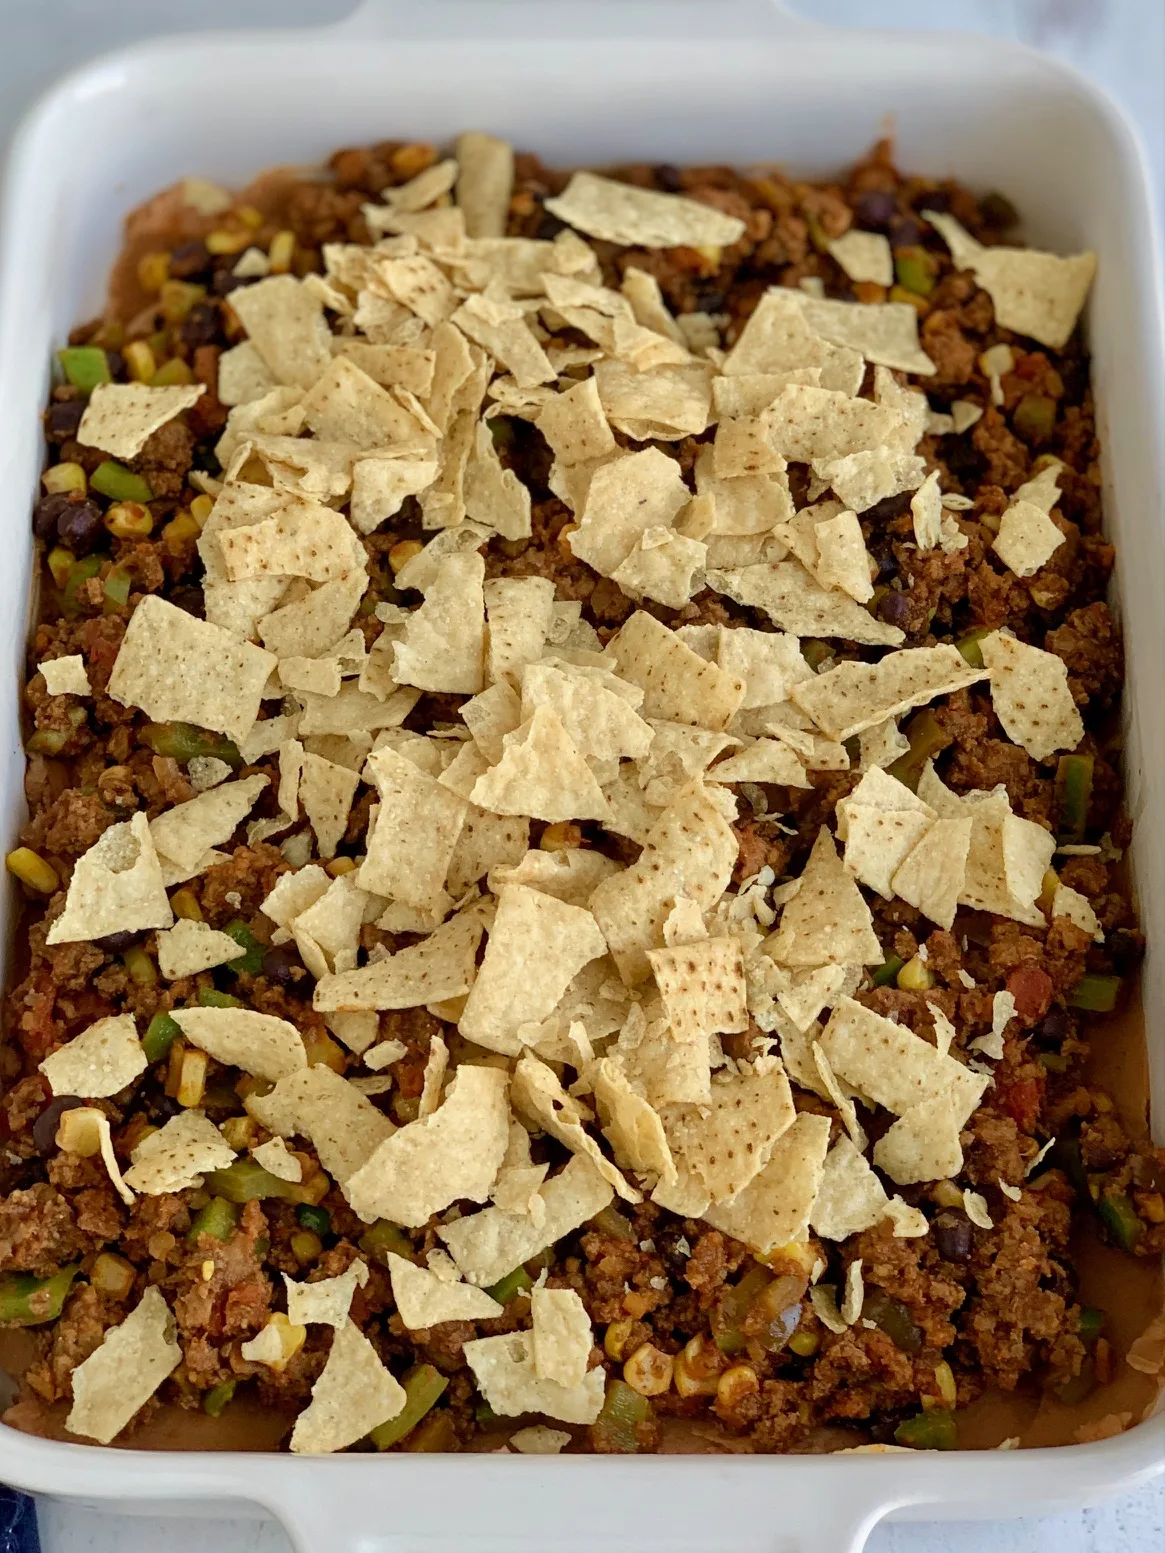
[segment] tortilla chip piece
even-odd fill
[[[522,718],[530,718],[540,706],[549,707],[557,716],[574,746],[584,755],[602,760],[626,757],[637,760],[646,754],[654,737],[652,727],[633,709],[642,696],[618,679],[588,669],[574,671],[564,660],[552,660],[528,665],[522,675]]]
[[[1064,916],[1090,935],[1096,942],[1103,942],[1104,934],[1092,905],[1084,895],[1068,886],[1058,883],[1054,892],[1052,904],[1052,918]],[[75,1089],[68,1093],[79,1093]]]
[[[527,315],[520,305],[505,298],[475,292],[467,298],[452,316],[451,322],[504,366],[521,388],[556,382],[557,374],[527,322]]]
[[[466,233],[471,239],[498,238],[504,235],[513,183],[513,148],[508,142],[480,131],[467,131],[458,136],[454,146],[458,169],[455,198],[464,216]]]
[[[373,1346],[350,1319],[335,1332],[325,1368],[313,1386],[311,1403],[297,1418],[289,1443],[292,1453],[328,1453],[341,1450],[365,1437],[373,1428],[397,1416],[406,1404],[407,1394],[379,1358]]]
[[[874,1163],[898,1185],[956,1177],[963,1168],[963,1153],[960,1138],[964,1103],[958,1091],[951,1089],[940,1091],[905,1111],[873,1147]]]
[[[623,1070],[612,1059],[603,1057],[589,1074],[603,1124],[602,1129],[611,1145],[617,1161],[626,1168],[657,1176],[667,1182],[674,1182],[677,1174],[662,1121],[654,1108],[632,1086]]]
[[[183,1359],[182,1349],[176,1339],[174,1319],[158,1287],[149,1284],[135,1309],[118,1325],[107,1330],[98,1348],[72,1371],[73,1405],[64,1424],[69,1433],[110,1444]]]
[[[683,946],[647,951],[649,960],[673,1036],[680,1044],[693,1043],[714,1034],[740,1033],[749,1027],[743,955],[739,942],[731,938],[710,938]],[[706,1104],[706,1081],[701,1096],[669,1096],[673,1099],[693,1099]]]
[[[135,383],[99,383],[92,390],[76,434],[77,440],[86,446],[101,450],[120,460],[130,460],[138,455],[151,435],[183,411],[192,407],[206,390],[204,384],[158,387]]]
[[[366,1286],[369,1276],[368,1268],[362,1260],[356,1258],[345,1272],[337,1276],[311,1282],[297,1282],[284,1274],[288,1319],[292,1325],[326,1324],[338,1329],[345,1325],[356,1288]]]
[[[456,1070],[442,1103],[431,1115],[407,1124],[381,1143],[372,1156],[342,1184],[352,1210],[367,1223],[383,1217],[408,1226],[418,1226],[458,1199],[485,1202],[496,1176],[508,1141],[508,1073],[490,1068],[463,1065]]]
[[[850,510],[835,517],[818,522],[815,527],[815,536],[818,548],[817,579],[823,586],[842,590],[859,603],[866,603],[873,595],[873,585],[870,574],[870,560],[856,515]]]
[[[963,892],[973,826],[970,816],[963,818],[946,818],[935,821],[898,865],[891,882],[892,893],[919,909],[927,917],[949,931],[952,926],[959,899]]]
[[[601,404],[598,385],[592,376],[553,396],[538,414],[536,423],[559,463],[569,466],[607,456],[618,450]]]
[[[547,893],[576,906],[586,906],[594,890],[601,881],[619,872],[621,866],[597,851],[571,850],[551,852],[538,849],[525,851],[512,865],[491,868],[487,881],[488,887],[496,895],[507,884],[523,885]]]
[[[888,447],[878,447],[835,458],[814,461],[813,473],[828,484],[845,507],[856,512],[864,512],[886,498],[919,487],[925,476],[925,461],[920,457]]]
[[[43,1073],[54,1096],[68,1095],[83,1098],[106,1098],[120,1092],[146,1069],[148,1062],[137,1036],[133,1014],[101,1018],[54,1051],[39,1064],[39,1071]]]
[[[870,911],[853,878],[839,858],[832,835],[824,825],[819,830],[797,894],[784,906],[778,931],[766,942],[766,950],[778,963],[790,966],[818,966],[824,964],[881,964],[885,956],[874,931]]]
[[[268,785],[267,776],[257,775],[237,781],[225,783],[162,812],[150,825],[150,834],[158,855],[182,868],[193,868],[207,851],[228,841]]]
[[[470,791],[473,804],[498,814],[518,814],[546,820],[552,823],[576,819],[605,819],[608,813],[606,801],[592,771],[550,705],[538,705],[528,720],[505,738],[505,749],[499,764],[483,772]]]
[[[289,498],[284,506],[270,516],[242,527],[220,531],[217,538],[228,578],[232,581],[259,579],[271,575],[304,577],[318,583],[340,580],[365,569],[366,559],[362,545],[345,517],[331,508],[299,498]]]
[[[787,460],[808,463],[839,458],[884,446],[893,436],[902,418],[897,410],[829,389],[790,383],[761,415],[769,445]],[[840,304],[848,313],[859,305]],[[914,310],[904,305],[914,318]]]
[[[173,1010],[171,1016],[180,1026],[186,1039],[218,1061],[274,1082],[306,1066],[307,1058],[299,1030],[289,1021],[243,1008],[190,1008]]]
[[[637,611],[624,625],[606,651],[618,665],[619,676],[644,690],[643,717],[721,730],[727,727],[741,702],[744,691],[743,683],[694,652],[679,636],[644,611]]]
[[[957,1087],[961,1094],[974,1090],[980,1095],[986,1082],[920,1037],[847,997],[840,1000],[821,1036],[821,1047],[837,1075],[876,1103],[901,1116],[913,1106],[941,1092]]]
[[[470,1284],[445,1281],[427,1268],[423,1268],[393,1253],[389,1253],[388,1260],[393,1294],[401,1320],[409,1331],[428,1329],[448,1321],[475,1321],[492,1319],[502,1314],[504,1308],[484,1291]]]
[[[621,1198],[630,1203],[641,1202],[641,1196],[605,1157],[583,1127],[583,1115],[577,1103],[563,1088],[554,1070],[527,1051],[520,1058],[514,1074],[512,1097],[515,1109],[528,1116],[573,1153],[587,1157],[603,1177],[609,1181]]]
[[[352,803],[360,778],[357,772],[310,753],[304,753],[299,787],[299,799],[316,835],[319,857],[332,859],[345,832]]]
[[[1081,311],[1096,270],[1097,258],[1090,250],[1067,258],[1032,249],[980,245],[952,215],[933,211],[926,218],[945,240],[957,269],[971,269],[978,284],[991,295],[997,324],[1058,350],[1067,343]]]
[[[372,1156],[380,1144],[394,1133],[393,1124],[357,1088],[323,1064],[302,1068],[279,1081],[269,1095],[249,1097],[246,1109],[270,1131],[286,1137],[301,1134],[309,1138],[325,1171],[341,1183]]]
[[[1023,747],[1034,760],[1045,760],[1057,750],[1074,750],[1084,735],[1084,725],[1069,686],[1067,664],[1057,655],[1019,641],[1002,631],[994,631],[981,641],[984,666],[991,671],[992,706],[1009,739]]]
[[[424,603],[408,616],[403,639],[394,644],[395,676],[399,683],[414,685],[427,690],[473,694],[484,686],[484,560],[475,550],[448,555],[440,562],[427,588]]]
[[[478,1044],[514,1056],[523,1049],[518,1030],[522,1024],[548,1018],[581,968],[606,952],[606,942],[590,912],[523,885],[505,885],[500,892],[497,913],[490,931],[485,956],[458,1025],[459,1033]]]
[[[870,1166],[848,1137],[842,1136],[826,1156],[821,1184],[810,1221],[815,1233],[825,1239],[842,1240],[878,1224],[885,1215],[888,1198],[883,1186]]]
[[[883,234],[852,229],[828,243],[828,251],[850,279],[856,282],[870,282],[886,287],[894,285],[894,263],[889,241]]]
[[[274,655],[242,640],[220,627],[198,619],[151,593],[140,600],[129,622],[109,680],[108,695],[123,705],[141,707],[153,721],[187,721],[241,740],[256,720],[263,690],[278,662]]]
[[[162,1195],[201,1185],[204,1172],[227,1168],[234,1161],[235,1152],[212,1122],[198,1111],[185,1110],[172,1118],[159,1130],[148,1135],[131,1152],[132,1165],[125,1175],[125,1183],[133,1189],[148,1195]]]
[[[780,375],[784,377],[756,408],[770,404],[789,383],[817,386],[851,395],[858,393],[866,366],[859,351],[829,343],[808,323],[797,292],[776,285],[764,293],[724,363],[724,371],[733,378]],[[818,377],[812,380],[804,376],[806,369],[818,371]]]
[[[220,403],[229,407],[248,404],[265,397],[278,385],[251,340],[244,340],[237,345],[222,352],[219,358],[216,391]]]
[[[483,595],[487,616],[487,677],[492,684],[509,672],[519,673],[523,666],[541,657],[550,631],[553,617],[554,582],[545,578],[492,578],[483,584]]]
[[[603,1406],[605,1383],[602,1367],[587,1372],[581,1384],[568,1389],[552,1379],[539,1379],[535,1365],[535,1339],[533,1333],[520,1332],[494,1337],[478,1339],[464,1344],[465,1358],[487,1403],[494,1412],[502,1416],[516,1416],[534,1412],[578,1424],[594,1422]]]
[[[744,233],[744,223],[737,217],[729,216],[711,206],[677,195],[651,191],[586,172],[575,172],[562,195],[544,201],[545,208],[563,222],[594,237],[622,244],[650,248],[730,246]]]
[[[593,1339],[591,1322],[580,1297],[573,1289],[535,1288],[531,1294],[535,1372],[539,1380],[554,1382],[567,1389],[581,1386],[585,1380]]]
[[[863,606],[843,592],[822,587],[797,561],[762,563],[731,569],[710,569],[707,573],[707,586],[745,605],[764,610],[777,626],[799,637],[839,637],[865,645],[895,646],[905,639],[902,631],[876,619]]]
[[[678,463],[654,447],[622,456],[598,469],[592,478],[578,526],[567,538],[573,554],[607,577],[627,558],[645,529],[670,526],[692,495],[682,481]]]
[[[688,362],[681,365],[667,364],[644,371],[617,359],[603,359],[595,364],[594,375],[603,411],[611,426],[633,440],[642,441],[652,438],[674,441],[703,432],[708,425],[711,412],[711,366],[704,362]]]
[[[246,951],[234,938],[211,928],[208,924],[179,918],[172,929],[157,933],[158,965],[160,973],[165,980],[176,980],[224,965],[244,955]],[[68,1090],[75,1094],[80,1091]]]
[[[292,1183],[299,1183],[303,1178],[303,1168],[299,1159],[289,1150],[285,1141],[279,1137],[273,1137],[264,1143],[252,1148],[250,1153],[256,1162],[278,1179]]]
[[[535,1425],[517,1431],[510,1437],[509,1444],[516,1451],[523,1454],[558,1454],[571,1442],[572,1436],[566,1431],[555,1430],[543,1425]]]
[[[766,1256],[779,1247],[807,1237],[810,1216],[818,1196],[829,1143],[830,1119],[807,1112],[799,1114],[776,1142],[763,1169],[732,1201],[710,1205],[703,1216],[709,1224],[749,1245],[758,1255]]]
[[[367,854],[357,874],[357,883],[365,890],[422,910],[428,909],[439,899],[466,810],[466,801],[418,768],[414,763],[387,747],[370,755],[366,769],[379,790],[380,808],[367,840]]]
[[[794,292],[809,327],[822,338],[834,344],[856,350],[868,361],[919,375],[934,375],[935,365],[919,346],[917,310],[909,303],[891,302],[868,304],[814,298],[803,292]]]
[[[953,645],[945,644],[930,648],[910,648],[886,655],[876,665],[845,660],[812,680],[793,686],[790,697],[828,736],[843,741],[882,721],[987,677],[987,671],[972,668]]]
[[[784,1067],[774,1058],[763,1058],[752,1064],[739,1064],[735,1075],[717,1075],[712,1082],[710,1104],[699,1111],[692,1107],[671,1115],[668,1124],[669,1142],[683,1169],[696,1178],[713,1203],[722,1203],[735,1197],[763,1170],[778,1139],[793,1123],[796,1115]]]
[[[935,548],[940,543],[942,527],[942,503],[937,470],[933,470],[927,476],[911,500],[914,536],[919,549],[926,550]]]
[[[280,275],[263,279],[253,285],[237,288],[232,307],[262,359],[278,382],[308,388],[331,361],[331,338],[320,299],[292,275]]]
[[[92,691],[82,657],[78,655],[68,655],[44,661],[37,666],[45,682],[47,692],[51,696],[68,694],[77,695],[91,695]]]
[[[352,443],[362,449],[390,450],[422,456],[431,449],[433,432],[394,392],[381,386],[349,356],[335,356],[304,396],[300,404],[306,425],[321,439]]]
[[[170,927],[174,920],[145,813],[138,811],[131,820],[110,826],[75,863],[63,910],[48,929],[47,944],[93,940],[115,933]]]
[[[1013,500],[1000,519],[1000,526],[991,547],[1016,576],[1029,577],[1045,565],[1057,549],[1065,543],[1065,536],[1046,512],[1033,501]]]

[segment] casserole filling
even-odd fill
[[[1122,857],[1130,835],[1119,769],[1120,632],[1104,600],[1114,553],[1103,536],[1095,424],[1078,321],[1096,262],[1011,246],[1007,200],[899,173],[883,143],[837,183],[799,183],[772,169],[634,167],[566,175],[473,132],[450,150],[394,142],[335,154],[325,176],[269,175],[239,197],[193,178],[131,216],[106,315],[70,337],[44,421],[51,454],[33,520],[44,563],[27,690],[29,820],[7,862],[28,900],[5,1057],[0,1313],[20,1391],[6,1421],[61,1438],[340,1450],[797,1451],[1095,1439],[1139,1421],[1156,1391],[1165,1327],[1146,1323],[1165,1237],[1165,1157],[1148,1142],[1130,1003],[1142,944]],[[1140,1291],[1103,1310],[1088,1293],[1102,1276]]]

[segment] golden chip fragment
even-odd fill
[[[936,819],[899,863],[892,877],[892,892],[917,908],[927,917],[949,931],[953,924],[958,902],[964,891],[974,821],[970,816]]]
[[[470,1284],[446,1281],[430,1270],[419,1266],[394,1253],[388,1253],[388,1261],[393,1294],[401,1320],[409,1331],[424,1330],[448,1321],[475,1321],[492,1319],[502,1314],[504,1308],[484,1291]]]
[[[841,1240],[877,1225],[885,1215],[888,1199],[885,1190],[873,1170],[848,1137],[842,1136],[833,1146],[826,1158],[821,1183],[810,1221],[815,1233],[826,1239]]]
[[[150,833],[157,855],[184,869],[192,869],[209,849],[227,842],[268,785],[267,776],[257,775],[237,781],[224,783],[160,813],[150,825]]]
[[[467,131],[458,136],[454,146],[457,165],[456,202],[464,216],[466,233],[471,239],[498,238],[504,234],[513,182],[513,148],[508,142],[480,131]]]
[[[135,1309],[119,1324],[107,1330],[99,1346],[72,1371],[73,1405],[64,1424],[69,1433],[110,1444],[183,1359],[182,1349],[176,1338],[174,1319],[158,1287],[148,1285]]]
[[[407,617],[403,638],[394,644],[396,682],[432,691],[475,693],[484,687],[484,559],[474,550],[449,555],[442,559],[425,591],[425,602]]]
[[[606,819],[608,806],[595,776],[553,709],[545,703],[534,707],[529,718],[505,738],[501,761],[478,776],[471,790],[472,803],[497,814],[525,815],[554,823],[582,819]]]
[[[595,364],[594,377],[603,411],[611,426],[636,442],[653,438],[675,442],[706,430],[711,412],[711,365],[705,362],[687,362],[681,365],[669,364],[643,370],[618,359],[603,359]]]
[[[487,678],[492,684],[511,672],[520,672],[524,664],[535,662],[542,654],[553,622],[554,584],[550,579],[537,577],[488,579],[482,586],[487,619]]]
[[[512,1098],[515,1109],[528,1117],[572,1152],[589,1158],[604,1179],[608,1180],[622,1199],[631,1203],[642,1201],[640,1194],[604,1156],[593,1138],[585,1131],[583,1114],[577,1102],[564,1089],[553,1069],[527,1051],[520,1057],[514,1073]]]
[[[863,512],[890,496],[915,489],[922,483],[925,475],[925,461],[919,456],[890,447],[878,447],[838,457],[814,460],[813,473],[828,483],[837,497],[848,509]]]
[[[322,977],[316,984],[312,1005],[319,1011],[411,1008],[459,997],[470,991],[475,971],[475,955],[485,927],[485,914],[471,908],[450,919],[418,943],[357,969]]]
[[[1000,526],[991,547],[1015,576],[1030,577],[1048,562],[1056,550],[1065,543],[1065,536],[1046,512],[1033,501],[1013,500],[1000,519]]]
[[[252,1148],[251,1155],[263,1168],[278,1179],[292,1183],[299,1183],[303,1178],[303,1167],[296,1155],[292,1153],[283,1139],[279,1137],[274,1137]]]
[[[746,1243],[760,1256],[767,1256],[779,1247],[806,1239],[811,1212],[817,1199],[829,1143],[830,1125],[828,1117],[801,1112],[776,1141],[763,1168],[733,1200],[708,1206],[703,1216],[710,1225]]]
[[[157,933],[158,965],[160,973],[165,980],[176,980],[227,964],[245,954],[246,950],[231,936],[215,930],[206,923],[179,918],[172,929]],[[81,1093],[71,1089],[69,1093]]]
[[[357,1257],[341,1275],[309,1282],[297,1282],[284,1274],[288,1320],[294,1325],[326,1324],[338,1329],[345,1325],[356,1289],[367,1285],[369,1274],[367,1265]]]
[[[111,825],[75,863],[62,912],[48,928],[47,944],[92,941],[116,933],[170,927],[175,919],[163,884],[163,875],[144,812],[138,811],[130,821]]]
[[[626,683],[600,671],[583,668],[575,669],[564,660],[548,660],[526,666],[522,676],[521,714],[524,719],[532,716],[538,707],[547,706],[555,713],[575,747],[584,755],[598,759],[639,758],[646,754],[655,736],[651,727],[634,709],[642,700],[642,694]]]
[[[535,1371],[539,1380],[555,1382],[567,1389],[583,1385],[585,1380],[593,1341],[591,1322],[580,1296],[572,1289],[535,1288],[531,1294]]]
[[[279,275],[260,280],[256,284],[237,288],[232,295],[231,306],[267,367],[278,382],[308,388],[331,361],[331,338],[320,300],[300,281],[291,275]]]
[[[971,1110],[988,1082],[905,1028],[846,997],[839,1000],[821,1037],[821,1047],[836,1074],[870,1099],[901,1116],[923,1100],[955,1087],[961,1095],[974,1093]]]
[[[243,1008],[189,1008],[172,1010],[171,1016],[181,1028],[186,1039],[217,1060],[273,1082],[306,1066],[307,1057],[299,1031],[289,1020]]]
[[[828,250],[850,279],[856,282],[869,282],[886,287],[894,285],[894,263],[889,241],[882,233],[868,232],[852,228],[840,237],[829,242]]]
[[[205,392],[205,385],[153,387],[143,383],[99,383],[92,389],[76,434],[77,440],[84,445],[101,450],[120,460],[134,459],[140,452],[151,435],[183,411],[192,407]]]
[[[380,808],[367,839],[367,854],[356,875],[362,889],[422,910],[431,909],[441,893],[467,807],[465,800],[388,747],[371,754],[366,768],[379,793]]]
[[[611,575],[624,593],[635,599],[650,598],[676,610],[689,601],[698,586],[708,549],[703,543],[666,528],[647,529],[639,536],[634,548]]]
[[[907,710],[963,688],[987,676],[987,670],[972,668],[953,645],[944,644],[929,648],[908,648],[886,655],[876,664],[844,661],[812,680],[794,686],[789,695],[827,735],[842,741]]]
[[[145,1070],[148,1062],[137,1035],[135,1020],[132,1014],[101,1018],[54,1051],[38,1065],[48,1082],[53,1096],[67,1095],[82,1098],[102,1098],[117,1094]]]
[[[539,1379],[535,1363],[534,1339],[531,1333],[517,1332],[500,1336],[473,1340],[464,1345],[465,1358],[487,1403],[496,1414],[509,1417],[533,1412],[577,1424],[594,1422],[602,1408],[605,1391],[604,1373],[601,1366],[587,1373],[579,1385],[569,1388],[551,1379]]]
[[[762,415],[766,435],[772,448],[789,461],[812,463],[817,460],[834,459],[884,446],[893,437],[901,418],[898,410],[829,389],[794,384],[786,386]]]
[[[125,1174],[125,1185],[149,1196],[181,1191],[201,1184],[203,1172],[224,1169],[232,1164],[236,1153],[212,1122],[198,1111],[184,1110],[166,1122],[161,1129],[149,1134],[132,1151],[130,1168]]]
[[[247,1110],[270,1131],[285,1137],[301,1134],[310,1139],[324,1170],[341,1184],[374,1154],[376,1148],[395,1131],[392,1123],[354,1085],[323,1064],[302,1068],[279,1080],[268,1096],[253,1095],[246,1101]]]
[[[734,1074],[716,1074],[711,1085],[711,1099],[707,1106],[679,1108],[670,1113],[666,1124],[672,1151],[684,1171],[696,1178],[710,1202],[723,1203],[736,1197],[764,1168],[778,1139],[792,1126],[796,1115],[785,1070],[777,1058],[767,1057],[750,1064],[741,1062]]]
[[[557,374],[527,322],[527,316],[522,307],[506,298],[483,293],[473,293],[465,300],[449,320],[472,340],[485,349],[512,374],[518,386],[524,388],[556,382]]]
[[[800,637],[835,637],[872,646],[895,646],[905,639],[902,631],[877,619],[846,593],[821,586],[798,561],[746,565],[740,568],[710,569],[707,573],[707,586],[745,605],[761,609],[782,629]]]
[[[304,752],[298,796],[316,836],[319,857],[333,858],[344,835],[353,799],[360,780],[358,773],[319,756]]]
[[[1084,725],[1069,686],[1067,664],[1055,654],[1022,642],[1003,631],[994,631],[980,642],[984,664],[991,674],[992,706],[1009,739],[1021,746],[1034,760],[1044,760],[1058,750],[1074,750],[1084,735]]]
[[[778,286],[769,288],[761,298],[724,363],[724,373],[732,378],[782,377],[771,392],[754,389],[759,410],[769,404],[791,383],[818,387],[852,396],[861,387],[865,364],[860,352],[845,345],[832,344],[810,327],[797,292]],[[819,373],[815,381],[802,376],[806,369]]]
[[[713,1034],[739,1033],[749,1028],[743,956],[739,942],[731,938],[709,938],[693,944],[648,951],[649,960],[674,1039],[680,1043],[694,1043]],[[703,1095],[671,1096],[706,1103],[706,1083]]]
[[[588,172],[574,172],[563,194],[544,201],[544,208],[563,222],[594,237],[621,244],[650,248],[731,246],[744,232],[744,222],[700,202],[677,195],[652,191],[619,182]]]
[[[83,659],[80,655],[68,655],[41,662],[37,667],[45,681],[46,689],[50,696],[69,694],[89,696],[92,692]]]
[[[655,448],[625,455],[598,469],[592,478],[578,526],[567,539],[573,554],[602,574],[610,576],[628,556],[645,530],[657,527],[671,528],[678,513],[689,502],[690,494],[681,477],[678,463]]]
[[[766,950],[780,965],[813,967],[825,964],[881,964],[885,956],[874,930],[871,914],[853,878],[840,859],[831,833],[823,825],[819,830],[797,892],[783,908],[779,928],[766,943]]]
[[[718,731],[727,728],[745,693],[743,683],[697,654],[675,633],[644,611],[637,611],[623,626],[607,649],[607,656],[613,660],[621,678],[639,686],[644,693],[642,717],[699,726]]]
[[[289,1445],[293,1453],[327,1453],[342,1450],[366,1436],[375,1427],[399,1414],[407,1402],[406,1392],[381,1361],[374,1347],[350,1319],[334,1333],[327,1363],[312,1389],[312,1399],[308,1407],[297,1417]]]

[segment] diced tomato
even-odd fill
[[[996,1105],[1014,1120],[1021,1131],[1028,1133],[1033,1131],[1040,1112],[1044,1084],[1042,1079],[1033,1076],[1017,1080],[1000,1088],[996,1097]]]
[[[1008,975],[1005,988],[1013,995],[1017,1015],[1026,1022],[1030,1023],[1041,1019],[1047,1012],[1051,1004],[1054,989],[1052,981],[1046,972],[1031,964],[1026,962]]]

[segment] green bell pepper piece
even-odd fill
[[[133,501],[146,504],[154,498],[152,489],[143,477],[114,460],[104,460],[89,477],[90,488],[114,501]]]
[[[927,1450],[951,1450],[957,1448],[957,1430],[954,1416],[946,1409],[932,1409],[918,1414],[902,1422],[895,1431],[895,1439],[898,1444],[916,1449]]]
[[[385,1450],[398,1443],[409,1434],[432,1408],[447,1389],[448,1379],[437,1371],[432,1365],[422,1364],[410,1371],[402,1382],[406,1395],[406,1401],[400,1413],[373,1429],[368,1436],[378,1450]]]
[[[249,1157],[240,1157],[224,1169],[206,1173],[205,1184],[208,1190],[234,1204],[242,1204],[249,1201],[270,1198],[288,1199],[294,1183],[284,1182]]]
[[[487,1290],[489,1295],[504,1306],[520,1294],[533,1288],[533,1281],[523,1265],[519,1265]]]
[[[214,1387],[203,1396],[203,1410],[213,1418],[218,1418],[233,1398],[237,1385],[237,1380],[232,1378],[222,1382]]]
[[[242,972],[256,976],[261,970],[266,952],[266,948],[257,938],[246,923],[240,919],[235,919],[222,930],[246,951],[243,955],[230,961],[225,968],[235,973]]]
[[[56,353],[68,384],[89,392],[97,385],[112,382],[112,375],[106,351],[97,347],[65,347]]]
[[[16,1273],[0,1278],[0,1326],[30,1326],[43,1324],[56,1319],[60,1314],[71,1284],[80,1270],[78,1264],[64,1268],[48,1277],[37,1277],[29,1273]]]
[[[1102,1196],[1098,1208],[1101,1220],[1109,1231],[1114,1243],[1123,1251],[1133,1255],[1144,1229],[1143,1222],[1136,1212],[1130,1199],[1124,1193],[1113,1193]]]
[[[148,1061],[152,1064],[166,1058],[173,1041],[181,1035],[181,1028],[171,1016],[164,1012],[159,1012],[152,1017],[144,1035],[141,1044]]]
[[[640,1449],[638,1427],[652,1416],[651,1406],[647,1399],[636,1392],[621,1379],[613,1379],[608,1387],[602,1409],[594,1427],[602,1436],[609,1450],[619,1453],[637,1453]]]
[[[1089,974],[1082,977],[1067,993],[1065,1000],[1069,1006],[1090,1012],[1106,1013],[1114,1010],[1119,998],[1121,987],[1121,977],[1114,975],[1097,975]]]
[[[194,1217],[189,1234],[190,1241],[196,1241],[200,1235],[206,1235],[222,1241],[229,1239],[236,1227],[239,1216],[238,1210],[233,1202],[219,1196],[214,1196]]]

